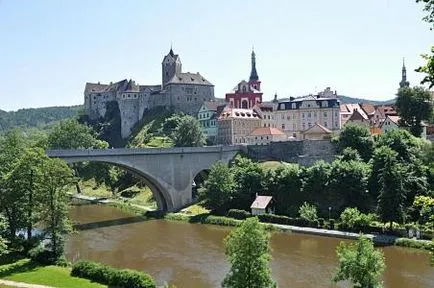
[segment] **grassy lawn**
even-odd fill
[[[263,167],[261,168],[269,169],[273,169],[281,165],[284,165],[284,163],[279,161],[264,161],[266,162],[262,162],[259,164]]]
[[[83,287],[95,288],[100,287],[107,287],[107,286],[92,282],[88,280],[70,276],[70,268],[54,266],[39,266],[28,259],[23,259],[13,263],[0,266],[0,278],[3,279],[34,284],[46,285],[56,287],[82,288]],[[9,287],[7,286],[0,286],[1,287]]]
[[[197,203],[187,207],[181,210],[180,213],[190,215],[194,215],[207,214],[211,211],[210,210],[202,206],[201,203]]]

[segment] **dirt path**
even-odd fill
[[[1,280],[0,278],[0,284],[1,284],[13,287],[30,288],[53,288],[52,286],[48,286],[35,284],[30,284],[21,282],[17,282],[8,280]]]

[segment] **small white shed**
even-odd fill
[[[272,214],[274,214],[274,203],[272,196],[256,196],[255,200],[250,207],[252,215],[259,215],[267,213]]]

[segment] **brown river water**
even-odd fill
[[[178,288],[219,287],[229,267],[224,254],[223,240],[231,228],[216,226],[159,220],[142,221],[133,215],[109,206],[84,204],[72,207],[70,215],[81,231],[71,236],[66,245],[67,258],[72,261],[79,259],[87,259],[104,263],[118,268],[130,268],[146,272],[152,275],[159,285],[166,283],[174,284]],[[337,264],[335,250],[341,239],[290,233],[275,232],[271,236],[272,258],[271,267],[274,280],[278,282],[278,287],[350,287],[349,283],[331,284],[331,279]],[[387,268],[384,275],[385,287],[399,288],[404,287],[420,288],[434,287],[434,268],[429,266],[429,253],[422,251],[397,247],[382,248],[385,254]]]

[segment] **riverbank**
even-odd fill
[[[208,210],[197,204],[194,204],[176,213],[168,213],[163,216],[165,220],[214,225],[225,226],[236,226],[243,221],[228,217],[211,215]],[[262,222],[268,231],[276,231],[307,234],[352,240],[356,240],[360,237],[359,233],[348,232],[344,231],[319,228],[296,226]],[[364,234],[364,236],[372,240],[376,245],[383,246],[394,245],[398,246],[425,250],[434,251],[434,246],[433,241],[404,238],[392,235],[382,234]],[[101,204],[106,204],[141,216],[145,213],[151,218],[155,217],[148,207],[109,199],[100,199],[83,195],[77,194],[71,196],[75,199],[83,200]],[[155,218],[161,218],[159,216]]]

